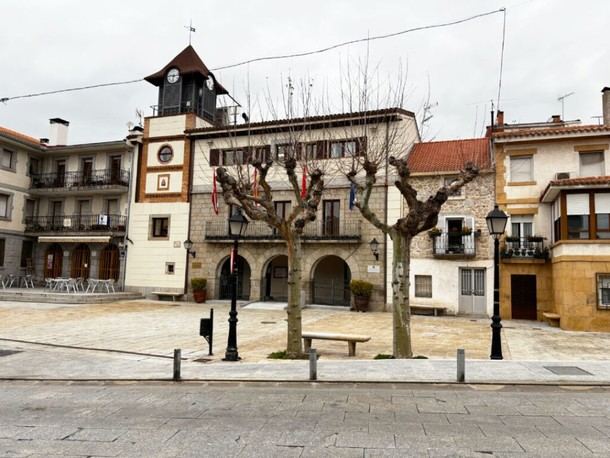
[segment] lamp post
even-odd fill
[[[379,242],[375,239],[377,238],[373,238],[369,243],[370,248],[372,252],[375,257],[376,261],[380,260],[379,259]]]
[[[229,217],[229,235],[233,237],[234,241],[230,259],[231,267],[231,306],[229,316],[229,329],[227,346],[224,361],[237,361],[241,359],[238,354],[237,341],[237,310],[236,306],[237,300],[237,293],[238,271],[237,267],[238,249],[238,241],[240,237],[244,235],[249,221],[244,217],[239,208]]]
[[[183,245],[187,252],[187,254],[190,254],[194,259],[196,256],[196,251],[192,251],[193,243],[190,239],[188,239],[183,242]]]
[[[494,295],[492,323],[491,325],[492,331],[491,353],[490,358],[496,360],[503,360],[501,341],[501,331],[502,327],[499,306],[499,239],[504,232],[507,222],[508,216],[495,205],[493,210],[486,215],[486,220],[489,232],[494,239]]]

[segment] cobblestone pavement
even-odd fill
[[[457,387],[354,384],[332,385],[300,384],[162,383],[113,384],[91,383],[0,382],[0,456],[23,457],[75,456],[184,457],[196,456],[213,457],[319,457],[492,456],[585,457],[610,456],[610,389],[570,389],[539,387],[465,386]]]
[[[202,338],[198,336],[199,318],[207,316],[211,307],[215,308],[215,361],[222,357],[227,335],[228,304],[203,304],[150,301],[131,301],[110,304],[67,306],[52,304],[37,304],[0,302],[0,345],[6,339],[37,343],[117,350],[169,356],[175,348],[181,348],[183,355],[189,359],[207,357],[206,347]],[[591,333],[563,331],[538,322],[505,321],[503,332],[504,357],[508,360],[573,361],[583,360],[598,361],[610,359],[610,333]],[[432,358],[454,359],[457,348],[465,348],[468,359],[488,359],[490,340],[489,320],[458,317],[438,317],[414,316],[412,323],[414,353]],[[304,309],[303,314],[303,330],[328,331],[371,335],[371,340],[357,346],[357,358],[370,359],[380,353],[392,353],[391,313],[360,313],[323,309]],[[264,362],[269,353],[285,348],[286,314],[281,310],[263,310],[246,308],[239,311],[238,336],[239,350],[244,362]],[[322,360],[347,359],[347,344],[343,342],[314,341]]]

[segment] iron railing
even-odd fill
[[[36,233],[45,232],[125,232],[126,216],[110,214],[80,215],[73,215],[38,216],[25,218],[26,232]]]
[[[457,257],[462,256],[475,256],[476,254],[475,234],[470,234],[466,235],[461,233],[457,234],[444,233],[437,236],[432,239],[433,255],[438,256],[453,256]]]
[[[505,240],[504,247],[502,251],[502,258],[532,258],[547,259],[549,254],[548,249],[544,245],[544,238],[536,236],[516,237],[508,236]]]
[[[125,170],[113,169],[100,169],[102,170],[80,171],[75,171],[60,173],[50,173],[32,174],[32,188],[36,189],[47,188],[65,188],[69,189],[82,188],[91,188],[116,185],[119,186],[129,186],[129,172]]]
[[[347,220],[331,226],[316,221],[306,225],[304,230],[303,237],[303,241],[330,240],[360,240],[361,236],[361,220],[355,220],[351,221]],[[239,239],[243,241],[272,240],[281,240],[279,233],[262,221],[250,221],[247,227],[245,235]],[[233,239],[229,233],[228,221],[207,221],[205,225],[204,235],[206,240],[211,241],[223,241]]]

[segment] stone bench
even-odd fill
[[[430,305],[410,305],[411,312],[415,315],[415,311],[432,311],[433,316],[438,316],[440,312],[440,314],[445,314],[447,308],[442,306]]]
[[[366,342],[370,340],[371,336],[341,334],[320,332],[307,332],[301,334],[304,341],[304,348],[305,352],[309,352],[311,345],[313,339],[321,340],[344,341],[348,341],[348,356],[355,356],[356,350],[356,342]]]
[[[543,317],[551,327],[560,327],[560,315],[555,313],[547,312],[543,312]]]
[[[158,291],[154,291],[150,293],[157,296],[158,296],[159,300],[163,300],[161,298],[165,296],[166,297],[171,297],[173,302],[175,302],[176,298],[180,298],[185,294],[183,293],[179,293]]]

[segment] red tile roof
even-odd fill
[[[0,126],[0,135],[4,135],[24,142],[30,143],[35,146],[40,146],[40,140],[22,133],[6,128]]]
[[[412,173],[440,172],[452,172],[462,170],[467,162],[472,162],[482,170],[491,168],[489,138],[477,138],[475,139],[468,139],[430,142],[424,142],[415,144],[408,156],[408,164],[409,168]]]
[[[508,125],[503,132],[495,132],[491,135],[495,138],[526,137],[538,137],[554,135],[581,133],[606,133],[610,134],[610,126],[602,125],[574,125],[570,126],[545,127],[533,128],[515,128],[511,129]]]

